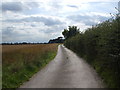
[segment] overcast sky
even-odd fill
[[[30,42],[48,42],[50,38],[51,39],[59,37],[57,36],[62,36],[62,34],[61,34],[64,29],[71,25],[75,25],[79,27],[81,32],[85,30],[93,25],[95,25],[108,19],[111,17],[109,13],[110,13],[114,14],[118,12],[114,8],[118,6],[118,1],[120,0],[32,0],[16,0],[16,3],[15,0],[5,0],[3,1],[2,2],[2,7],[0,7],[2,11],[0,11],[0,14],[2,13],[2,16],[0,15],[0,20],[2,23],[2,25],[0,27],[2,27],[2,31],[0,29],[0,31],[2,34],[2,42],[21,42],[25,41]]]

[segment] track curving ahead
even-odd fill
[[[50,62],[46,67],[41,70],[36,74],[27,82],[26,82],[19,88],[104,88],[104,86],[101,79],[99,78],[97,74],[94,69],[85,62],[85,61],[78,57],[75,53],[70,50],[66,48],[62,45],[59,45],[58,47],[58,51],[56,56],[55,59]]]

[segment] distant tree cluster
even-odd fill
[[[45,43],[38,43],[40,42],[35,43],[29,42],[18,42],[12,43],[14,42],[9,43],[5,42],[7,43],[2,43],[2,45],[19,45],[32,44],[43,44],[56,43],[63,43],[64,41],[63,37],[59,37],[55,39],[50,39],[48,43],[43,42]]]
[[[63,43],[64,40],[63,37],[57,37],[59,38],[49,40],[48,44],[49,43]]]
[[[115,19],[109,20],[106,21],[97,25],[92,27],[93,28],[88,28],[83,34],[82,32],[78,34],[70,35],[67,33],[70,31],[64,29],[63,34],[66,39],[64,43],[64,45],[68,48],[72,50],[82,57],[86,59],[97,71],[101,76],[108,86],[109,87],[120,87],[120,17],[117,16]]]
[[[14,42],[16,43],[10,42],[12,43],[2,43],[2,45],[19,45],[32,44],[48,44],[46,43],[34,43],[26,42],[22,42],[18,43],[20,42]]]

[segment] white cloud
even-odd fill
[[[66,4],[67,3],[76,4],[81,3],[85,2],[83,3],[90,2],[118,2],[120,0],[5,0],[1,2],[21,2],[19,1],[24,2],[45,2],[43,3],[49,2],[47,3],[54,2],[62,2]]]
[[[110,13],[114,13],[114,9],[115,5],[117,5],[118,0],[16,0],[18,1],[12,0],[4,0],[3,3],[3,11],[2,15],[3,22],[2,26],[3,26],[2,30],[3,34],[3,41],[6,42],[20,42],[24,41],[33,42],[47,42],[49,39],[59,37],[57,36],[61,36],[61,32],[68,26],[73,25],[80,27],[80,30],[84,31],[87,28],[92,26],[90,25],[94,25],[107,19],[110,18],[109,12]]]

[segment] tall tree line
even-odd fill
[[[107,85],[109,87],[119,87],[120,89],[120,17],[117,16],[115,19],[104,21],[104,22],[92,27],[93,28],[89,28],[83,33],[84,32],[79,32],[78,34],[79,28],[78,30],[76,26],[70,26],[67,31],[67,29],[66,29],[62,32],[64,36],[66,39],[64,43],[65,46],[70,49],[77,53],[77,54],[85,59],[89,63],[93,66],[100,75],[101,77]],[[69,32],[74,31],[74,34],[70,36],[71,35],[67,33],[71,33]]]

